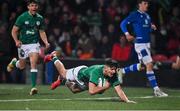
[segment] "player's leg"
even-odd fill
[[[23,46],[22,48],[18,48],[18,54],[19,60],[16,59],[18,58],[13,58],[10,63],[9,63],[7,67],[7,71],[10,72],[15,68],[24,69],[26,64],[25,58],[26,59],[27,58],[27,54],[25,52],[23,48],[24,48]]]
[[[138,64],[133,64],[129,66],[122,68],[117,68],[117,71],[116,71],[118,75],[118,80],[119,78],[120,83],[123,83],[123,76],[131,72],[141,71],[142,69],[142,67],[140,63],[136,63]]]
[[[180,69],[180,56],[177,56],[176,62],[174,63],[172,63],[172,68],[175,69]]]
[[[65,84],[71,91],[71,92],[76,93],[84,91],[81,87],[80,88],[76,81],[71,81],[67,80]]]
[[[13,58],[7,66],[7,71],[10,72],[16,67],[17,59],[18,58]]]
[[[136,52],[138,53],[138,57],[140,61],[141,61],[145,64],[146,68],[146,75],[149,82],[151,86],[154,90],[155,97],[156,96],[160,97],[164,97],[168,96],[166,93],[162,92],[158,86],[157,82],[153,69],[152,59],[150,51],[150,44],[136,44],[135,47]]]
[[[74,68],[68,69],[66,73],[66,80],[67,80],[65,84],[73,93],[76,93],[81,92],[88,89],[87,86],[88,86],[87,83],[85,83],[82,81],[78,79],[78,77],[79,71],[83,68],[87,68],[87,66],[86,66],[82,65],[84,66],[79,66]]]
[[[59,75],[56,81],[51,84],[51,89],[54,90],[55,89],[61,84],[62,80],[66,78],[66,70],[63,64],[58,58],[56,54],[56,51],[53,51],[52,53],[45,56],[44,58],[44,62],[54,61],[53,62],[54,64],[59,74]]]
[[[33,52],[29,54],[30,63],[31,69],[30,68],[31,80],[32,88],[30,92],[30,96],[31,95],[37,94],[38,91],[36,87],[37,73],[38,73],[37,64],[39,56],[40,55],[36,52]]]
[[[39,43],[35,43],[37,44],[28,44],[24,45],[25,52],[26,52],[25,54],[29,57],[30,63],[31,70],[30,68],[31,79],[32,89],[31,87],[30,95],[33,95],[38,93],[38,91],[36,87],[37,76],[38,72],[37,65],[39,58],[40,47]]]
[[[154,90],[154,92],[155,96],[160,97],[166,97],[169,95],[167,94],[160,90],[160,89],[157,83],[155,75],[153,69],[153,64],[151,63],[147,63],[146,66],[146,70],[147,68],[146,74],[151,86]]]
[[[129,66],[122,68],[121,69],[123,74],[127,74],[131,72],[135,72],[140,71],[142,70],[142,66],[141,63],[136,63],[138,64],[133,64]]]
[[[158,69],[156,70],[161,69],[172,69],[173,65],[175,65],[175,63],[171,62],[166,61],[168,62],[164,62],[156,61],[158,62],[154,62],[153,69]]]
[[[176,61],[177,62],[160,62],[158,61],[154,63],[154,69],[180,69],[180,58],[178,55]]]

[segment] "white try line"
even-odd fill
[[[22,102],[37,101],[59,101],[57,100],[66,101],[81,100],[119,100],[119,97],[100,97],[98,98],[74,98],[60,99],[14,99],[4,100],[0,100],[0,102]],[[131,98],[137,98],[142,99],[155,98],[154,96],[143,96],[141,97],[128,97]],[[168,98],[180,98],[180,96],[168,96]]]

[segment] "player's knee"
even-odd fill
[[[147,70],[152,70],[153,68],[153,64],[151,63],[147,63],[146,66]]]
[[[19,67],[19,69],[22,69],[20,70],[25,69],[25,64],[20,64]]]
[[[95,91],[89,90],[89,94],[91,95],[95,95],[97,93],[93,92]]]
[[[180,70],[180,64],[174,63],[176,64],[172,64],[172,66],[173,68],[178,70],[179,68]]]
[[[75,94],[79,92],[73,89],[71,89],[71,92]]]
[[[18,67],[18,68],[22,70],[23,69],[24,69],[26,65],[26,61],[24,60],[19,60]]]

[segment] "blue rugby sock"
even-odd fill
[[[151,86],[151,87],[155,89],[157,86],[158,88],[156,78],[154,72],[155,71],[147,71],[146,74]]]
[[[130,72],[133,72],[140,71],[141,65],[140,63],[136,64],[133,64],[124,68],[122,69],[124,70],[122,70],[124,74],[126,74]]]

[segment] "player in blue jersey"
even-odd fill
[[[145,12],[147,11],[149,5],[148,0],[138,0],[138,10],[131,13],[121,22],[120,26],[126,37],[128,41],[134,41],[135,51],[137,52],[138,56],[139,62],[144,64],[146,67],[146,74],[151,86],[154,90],[155,97],[156,96],[161,97],[165,97],[169,95],[163,92],[162,92],[158,86],[155,75],[153,69],[153,61],[151,56],[150,47],[150,34],[152,30],[156,30],[156,26],[153,24],[152,24],[150,16]],[[128,31],[127,26],[128,24],[132,25],[135,36],[132,36]],[[126,72],[125,68],[124,71],[125,72]]]

